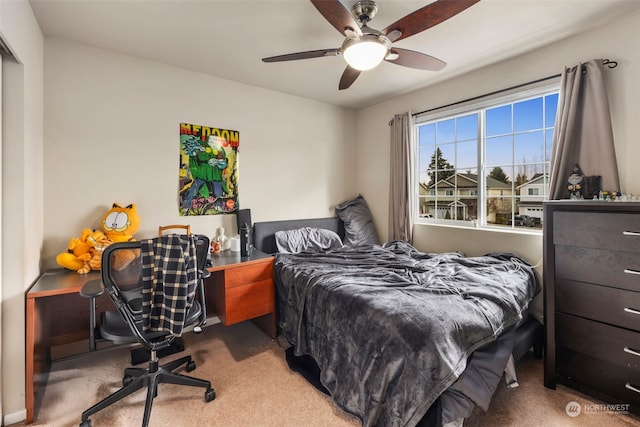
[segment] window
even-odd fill
[[[507,228],[526,227],[542,228],[542,202],[548,198],[548,180],[553,130],[558,100],[558,84],[530,89],[496,98],[476,102],[452,109],[419,115],[416,119],[416,127],[418,162],[418,222],[426,218],[431,222]],[[533,218],[523,222],[522,216]]]

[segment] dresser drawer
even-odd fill
[[[237,286],[241,286],[249,283],[272,279],[273,271],[272,264],[273,266],[273,260],[271,259],[267,262],[262,262],[251,264],[242,264],[238,267],[228,269],[224,272],[225,276],[225,284],[226,288],[231,288]]]
[[[230,325],[261,316],[274,312],[274,287],[273,280],[269,277],[268,279],[239,286],[228,289],[226,294],[225,325]]]
[[[585,283],[566,280],[557,280],[555,293],[556,301],[556,310],[566,313],[634,330],[640,331],[640,292],[636,292]]]
[[[608,403],[628,405],[619,409],[639,414],[640,408],[640,371],[635,371],[614,364],[563,348],[559,348],[557,353],[558,377],[559,382],[596,397]]]
[[[639,333],[570,315],[556,312],[556,346],[561,347],[624,367],[640,372],[640,337]]]
[[[555,263],[556,269],[555,274],[556,278],[566,279],[604,285],[626,289],[640,291],[640,253],[625,252],[559,245],[555,245]]]
[[[577,212],[557,211],[553,213],[553,243],[557,244],[624,251],[640,251],[640,216],[636,213]]]

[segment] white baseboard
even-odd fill
[[[20,411],[5,415],[3,419],[3,425],[5,426],[9,426],[13,424],[21,422],[26,420],[26,409],[25,409],[20,410]]]

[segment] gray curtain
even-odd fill
[[[415,204],[413,195],[415,191],[415,150],[413,134],[414,132],[413,117],[410,112],[395,115],[391,122],[390,161],[390,183],[388,240],[402,240],[412,243],[413,218],[416,212],[414,208]]]
[[[619,179],[608,100],[604,76],[603,59],[594,59],[571,68],[565,68],[562,74],[552,151],[549,190],[549,199],[569,199],[568,178],[577,163],[585,176],[602,176],[602,190],[619,191]]]

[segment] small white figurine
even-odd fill
[[[223,226],[218,228],[218,233],[215,237],[214,240],[220,244],[221,251],[222,250],[230,249],[229,248],[229,244],[228,239],[225,234],[225,230]]]

